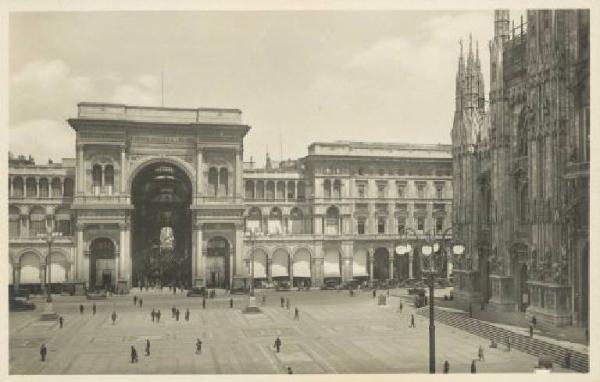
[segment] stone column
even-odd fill
[[[202,224],[195,224],[193,227],[194,253],[192,260],[194,284],[197,286],[205,286],[205,279],[203,263],[203,239]]]
[[[236,174],[235,175],[235,191],[234,196],[239,199],[243,198],[243,183],[242,179],[243,173],[243,164],[242,151],[242,147],[236,148],[235,155],[236,162],[235,170]]]
[[[389,279],[392,280],[394,279],[394,250],[392,249],[390,250],[389,265]]]
[[[290,254],[288,258],[288,267],[289,281],[291,286],[293,287],[293,255]]]
[[[21,226],[20,233],[20,237],[28,237],[29,235],[29,216],[28,214],[24,214],[21,210],[20,221]]]
[[[132,263],[130,249],[130,226],[129,222],[125,222],[120,224],[121,246],[120,252],[121,270],[121,281],[127,282],[127,287],[130,288],[132,287]]]
[[[105,189],[104,191],[105,183],[105,178],[106,166],[104,165],[102,165],[101,170],[101,179],[100,190],[100,194],[105,194]]]
[[[60,197],[64,197],[64,181],[65,179],[61,177],[60,180]],[[49,186],[49,194],[50,196],[52,192],[51,181],[50,179]]]
[[[267,257],[266,268],[267,281],[270,283],[272,282],[272,268],[271,270],[272,264],[272,259],[271,257]]]
[[[85,191],[85,172],[84,149],[84,145],[78,142],[77,147],[77,155],[76,182],[75,187],[76,185],[76,194],[83,194]]]
[[[369,256],[369,279],[372,283],[374,279],[374,252],[371,248],[368,252]]]
[[[36,198],[39,198],[40,196],[40,182],[39,184],[40,179],[39,177],[35,177],[36,185]]]
[[[245,251],[244,240],[243,235],[244,231],[244,227],[243,222],[235,225],[236,230],[235,233],[235,246],[236,250],[235,255],[235,275],[243,275],[244,271],[243,270],[243,263]]]
[[[118,287],[119,281],[121,277],[121,270],[122,268],[120,263],[122,258],[120,249],[115,251],[115,276],[114,281],[115,287]],[[122,244],[120,244],[121,248]]]
[[[76,253],[74,258],[75,260],[75,278],[78,282],[84,280],[84,272],[83,267],[84,259],[83,261],[84,251],[84,242],[83,235],[84,225],[80,223],[76,223],[75,227],[76,229],[76,242],[77,248]]]
[[[409,279],[413,279],[414,277],[413,260],[413,254],[411,251],[408,256],[409,259],[408,264],[409,275]]]
[[[9,197],[13,197],[14,196],[14,192],[13,177],[10,177],[9,180],[9,186],[10,188],[9,193]]]
[[[229,288],[230,290],[232,285],[233,279],[234,259],[235,248],[231,247],[229,251],[229,270],[228,281]]]
[[[125,262],[125,248],[127,240],[125,237],[126,233],[126,224],[122,222],[119,226],[120,230],[120,244],[119,259],[118,263],[120,272],[118,272],[118,280],[122,281],[126,280],[125,275],[126,271]]]
[[[203,149],[200,147],[197,148],[196,159],[196,194],[200,196],[204,196],[204,190],[202,189],[203,179]]]
[[[17,292],[19,291],[20,279],[20,273],[21,271],[20,262],[18,262],[13,265],[13,273],[14,271],[13,280],[13,287],[16,293]]]
[[[46,287],[47,283],[46,277],[47,271],[46,273],[47,265],[47,258],[40,262],[40,268],[39,272],[40,284],[43,291],[46,291]]]
[[[126,172],[126,153],[125,146],[121,147],[120,169],[120,193],[122,194],[126,194],[127,170]]]

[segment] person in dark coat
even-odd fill
[[[285,300],[283,296],[280,298],[281,308],[285,308],[284,307]]]
[[[482,346],[480,345],[478,349],[478,357],[479,361],[484,361],[484,350]]]
[[[293,374],[293,372],[291,367],[287,367],[287,374]]]
[[[156,312],[156,318],[158,324],[160,321],[161,314],[160,309]]]
[[[531,322],[533,326],[534,324],[534,327],[537,323],[537,319],[536,316],[532,316]]]
[[[299,320],[299,311],[297,307],[296,306],[294,314],[294,318],[295,320]]]
[[[59,328],[63,329],[61,328],[63,328],[63,323],[64,321],[62,316],[60,316],[59,319]]]
[[[146,341],[146,345],[145,349],[146,353],[146,356],[150,356],[150,342],[148,338]]]
[[[189,321],[190,313],[189,308],[186,308],[185,316],[185,320],[188,321]]]
[[[79,308],[80,312],[80,314],[83,314],[84,310],[84,308],[83,304],[80,304]]]
[[[172,309],[172,318],[175,318],[176,310],[175,306],[173,306]]]
[[[372,293],[372,297],[375,298],[376,298],[377,291],[375,290],[377,289],[373,289]]]
[[[140,308],[142,308],[143,302],[143,300],[140,296],[139,303]]]
[[[95,315],[96,313],[96,305],[97,304],[93,303],[92,310],[92,314]]]
[[[202,341],[198,338],[197,337],[196,346],[196,354],[200,354],[202,349]]]
[[[111,315],[111,317],[113,325],[114,325],[117,318],[117,315],[115,311],[113,311]]]
[[[415,325],[414,314],[411,314],[410,325],[409,327],[413,328],[417,327]]]
[[[152,323],[153,322],[155,322],[155,319],[156,313],[154,309],[155,308],[153,308],[150,314],[151,316]]]
[[[45,362],[47,353],[47,349],[45,344],[42,344],[40,348],[41,361],[44,362]]]
[[[448,361],[446,359],[443,366],[443,373],[445,374],[449,373],[450,367],[450,365]]]
[[[403,307],[402,301],[400,301],[399,304],[399,312],[402,313]]]
[[[233,300],[234,299],[230,298],[229,303],[230,308],[233,308]]]
[[[281,352],[280,351],[280,350],[282,343],[281,339],[278,337],[277,337],[274,343],[274,347],[276,348],[277,353]]]
[[[179,309],[176,309],[175,315],[176,319],[176,321],[179,321],[180,312]]]
[[[137,295],[134,295],[133,297],[133,301],[134,305],[137,305]]]
[[[138,360],[137,352],[134,346],[131,346],[131,363],[135,363],[139,361]]]
[[[205,309],[206,307],[206,298],[207,297],[203,296],[202,304],[202,308]]]
[[[476,361],[474,360],[472,360],[471,367],[471,373],[474,373],[472,374],[476,373]]]

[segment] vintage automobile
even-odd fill
[[[291,290],[291,283],[288,281],[281,281],[277,283],[276,287],[276,291],[287,291]]]
[[[204,287],[192,287],[187,293],[187,297],[206,297],[207,293],[207,289]]]
[[[21,311],[34,310],[35,308],[35,304],[22,297],[14,297],[16,298],[10,300],[9,305],[9,310],[12,311]]]

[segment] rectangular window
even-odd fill
[[[379,185],[378,188],[378,198],[385,198],[385,186],[383,185]]]
[[[9,236],[12,237],[19,237],[20,235],[20,221],[21,220],[17,219],[12,220],[12,218],[9,222]]]
[[[417,190],[418,198],[424,198],[425,196],[425,184],[421,183],[418,183],[417,186]]]
[[[365,198],[366,196],[366,188],[364,184],[359,184],[358,187],[358,197],[361,198]]]
[[[385,218],[378,218],[378,233],[380,234],[384,234],[385,232]]]
[[[438,200],[444,199],[443,198],[443,184],[437,184],[436,187],[436,196]]]
[[[398,198],[404,198],[405,196],[405,185],[399,185],[397,188]]]
[[[406,219],[401,217],[402,218],[398,218],[397,229],[398,234],[404,234],[405,230]]]
[[[71,221],[69,220],[58,220],[57,223],[57,231],[61,233],[64,236],[71,236]]]
[[[44,220],[32,220],[30,223],[30,236],[34,237],[35,236],[46,233],[46,225]]]
[[[423,231],[424,229],[425,221],[424,217],[418,217],[417,220],[417,230],[419,231]]]
[[[365,234],[365,220],[359,220],[357,224],[357,230],[358,234]]]
[[[436,233],[440,234],[443,230],[443,219],[441,218],[437,218],[436,221]]]

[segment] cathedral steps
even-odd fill
[[[581,352],[577,351],[536,338],[532,338],[473,318],[469,318],[467,314],[463,313],[447,311],[435,308],[435,319],[443,324],[457,328],[478,336],[489,339],[493,339],[497,342],[499,347],[506,347],[506,339],[510,336],[511,347],[537,357],[544,355],[550,356],[555,363],[565,368],[565,357],[569,352],[571,355],[571,369],[580,372],[589,372],[589,355]],[[418,315],[429,317],[429,307],[427,306],[416,311]]]

